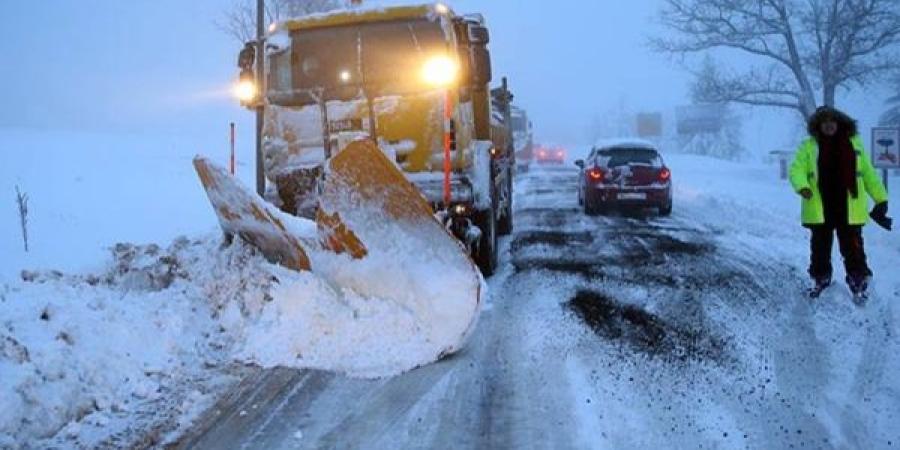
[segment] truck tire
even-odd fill
[[[497,228],[497,234],[503,236],[511,234],[513,229],[511,212],[507,211],[503,217],[498,221]]]
[[[477,247],[472,255],[473,259],[485,278],[490,277],[495,271],[497,264],[497,222],[493,210],[486,210],[477,212],[475,223],[481,230],[481,238]]]
[[[512,199],[513,201],[512,182],[511,177],[507,177],[507,202],[502,216],[498,222],[497,227],[497,233],[502,236],[511,234],[513,230],[513,214]]]

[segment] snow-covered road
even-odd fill
[[[516,188],[516,230],[503,243],[502,269],[489,280],[490,297],[476,331],[464,351],[438,362],[389,379],[361,380],[321,371],[279,369],[257,370],[228,395],[173,446],[179,448],[744,448],[887,448],[900,446],[900,351],[894,289],[885,283],[865,309],[853,307],[843,287],[833,289],[814,305],[801,295],[805,280],[797,262],[803,246],[803,230],[782,231],[763,214],[749,214],[753,207],[716,204],[687,187],[677,191],[674,216],[584,216],[576,202],[574,169],[533,170],[519,179]],[[778,243],[800,239],[788,250]]]

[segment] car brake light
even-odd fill
[[[587,173],[588,173],[589,178],[595,181],[601,181],[603,178],[603,171],[600,169],[596,167],[589,169]]]
[[[659,180],[664,182],[669,180],[671,177],[671,171],[667,168],[662,168],[659,173]]]

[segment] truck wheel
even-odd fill
[[[480,229],[482,233],[478,247],[474,250],[473,259],[485,278],[493,274],[497,265],[497,223],[492,210],[477,212],[476,224]]]
[[[507,235],[511,234],[513,228],[511,211],[507,210],[504,216],[498,221],[497,226],[497,233],[500,235]]]
[[[512,233],[513,229],[512,186],[511,178],[508,178],[507,189],[507,203],[504,209],[503,215],[497,223],[497,233],[502,236],[508,235]]]

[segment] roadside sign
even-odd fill
[[[871,149],[873,165],[877,168],[887,169],[900,168],[900,128],[878,127],[874,127],[872,131]]]
[[[662,113],[642,113],[637,115],[637,132],[639,137],[645,138],[662,137]]]
[[[703,104],[699,105],[682,106],[676,109],[676,127],[678,135],[683,136],[693,136],[697,134],[714,133],[721,131],[724,126],[725,109],[723,105],[717,104]]]

